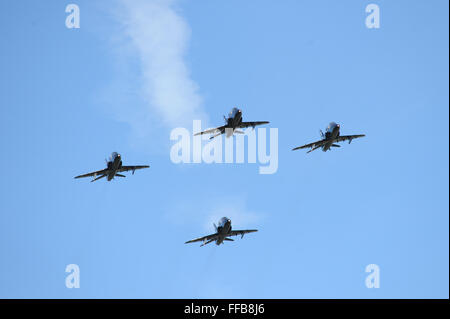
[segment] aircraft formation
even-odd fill
[[[267,121],[243,122],[242,114],[242,110],[234,107],[226,118],[224,115],[225,124],[221,126],[193,134],[196,136],[206,134],[213,134],[210,138],[210,140],[225,133],[227,138],[235,134],[245,134],[240,129],[252,127],[254,129],[257,125],[270,124]],[[319,148],[324,152],[341,146],[335,143],[346,141],[351,143],[353,139],[364,137],[364,134],[340,136],[340,125],[332,121],[325,130],[325,135],[320,129],[321,140],[293,148],[292,150],[304,149],[311,148],[306,152],[309,153]],[[127,177],[119,173],[130,171],[134,174],[135,170],[149,168],[149,165],[140,165],[126,166],[122,164],[122,158],[119,153],[113,152],[108,160],[106,160],[106,168],[85,174],[79,175],[74,177],[75,179],[87,177],[93,177],[91,183],[105,177],[110,181],[116,177]],[[257,229],[243,230],[232,230],[231,221],[228,217],[224,217],[219,220],[217,227],[214,223],[215,233],[205,236],[190,240],[184,243],[202,242],[201,247],[214,241],[218,246],[226,241],[235,241],[230,237],[240,235],[242,239],[246,233],[250,233],[257,232]]]

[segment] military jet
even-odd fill
[[[135,170],[139,169],[148,168],[148,165],[134,166],[122,166],[122,160],[121,155],[114,151],[111,155],[109,160],[105,160],[107,165],[107,168],[97,171],[74,177],[74,178],[93,177],[95,178],[91,182],[98,180],[104,177],[107,177],[107,180],[110,181],[116,176],[121,177],[127,177],[124,175],[118,173],[132,170],[132,174],[134,174]]]
[[[236,129],[241,128],[254,127],[258,125],[268,124],[268,121],[250,122],[242,122],[242,110],[234,107],[226,118],[224,115],[225,125],[215,128],[203,131],[195,134],[195,136],[206,134],[210,134],[217,133],[209,138],[212,139],[222,134],[226,133],[226,137],[230,137],[235,133],[240,134],[244,134],[244,132]]]
[[[191,240],[187,241],[186,244],[189,243],[198,242],[202,241],[203,242],[201,246],[208,244],[214,241],[216,242],[216,245],[220,245],[225,241],[235,241],[227,237],[241,235],[241,239],[245,235],[243,234],[255,232],[258,230],[232,230],[231,224],[231,220],[226,217],[220,219],[218,226],[214,225],[216,233],[206,236]]]
[[[364,134],[356,135],[340,136],[340,125],[335,123],[336,122],[331,122],[326,129],[325,135],[320,129],[320,134],[322,138],[321,140],[308,144],[294,148],[292,149],[295,150],[307,148],[312,148],[306,153],[309,153],[321,147],[324,152],[325,152],[331,149],[331,147],[340,147],[340,145],[334,143],[345,141],[348,140],[350,145],[352,140],[357,138],[364,137]]]

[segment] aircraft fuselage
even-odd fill
[[[118,169],[121,168],[122,164],[122,162],[121,155],[117,153],[113,153],[111,156],[110,160],[107,164],[108,168],[107,180],[110,181],[113,179],[116,174]]]
[[[216,245],[219,245],[223,243],[225,237],[226,238],[230,233],[232,228],[231,225],[231,220],[224,217],[220,220],[219,225],[217,228],[217,232],[218,236],[216,241]]]
[[[333,143],[333,140],[340,136],[340,125],[333,122],[331,122],[327,128],[325,134],[325,140],[331,140],[322,146],[322,150],[325,152],[329,150],[331,147]]]
[[[229,114],[225,128],[226,129],[232,129],[230,130],[226,130],[227,134],[226,136],[229,137],[232,135],[233,135],[234,130],[242,123],[242,111],[236,108],[233,108]]]

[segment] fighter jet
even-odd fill
[[[232,230],[231,224],[231,220],[226,217],[220,219],[218,226],[214,225],[216,233],[206,236],[191,240],[187,241],[186,244],[196,242],[202,241],[203,242],[201,246],[208,244],[214,241],[216,242],[216,245],[220,245],[225,241],[235,241],[227,237],[241,235],[241,239],[245,235],[243,234],[255,232],[258,230]]]
[[[233,135],[233,133],[244,134],[244,132],[236,129],[239,128],[243,128],[254,127],[258,125],[268,124],[268,121],[250,122],[242,122],[242,110],[237,108],[233,108],[229,114],[227,119],[224,115],[225,125],[215,128],[203,131],[195,134],[194,136],[217,133],[209,138],[212,139],[222,134],[226,133],[226,137],[229,137]]]
[[[350,145],[352,140],[357,138],[364,137],[364,134],[356,135],[340,136],[340,125],[335,123],[336,122],[331,122],[326,129],[325,135],[320,129],[320,134],[322,138],[321,140],[308,144],[294,148],[292,149],[295,150],[307,148],[312,148],[306,153],[309,153],[321,147],[324,152],[325,152],[331,149],[331,147],[340,147],[340,145],[334,143],[345,141],[348,140]]]
[[[94,177],[94,179],[90,181],[93,182],[104,177],[107,177],[107,180],[110,181],[116,176],[121,177],[127,177],[124,175],[118,173],[132,170],[132,174],[134,174],[135,170],[139,169],[148,168],[148,165],[134,166],[122,166],[122,160],[121,155],[114,151],[111,155],[109,160],[105,160],[107,165],[107,168],[97,171],[74,177],[75,178],[91,177],[90,176]]]

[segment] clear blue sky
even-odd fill
[[[449,66],[448,1],[255,1],[156,1],[155,7],[136,1],[124,7],[119,1],[74,1],[81,9],[80,29],[66,29],[66,1],[0,1],[0,120],[2,177],[0,181],[0,298],[419,298],[449,298]],[[279,133],[279,169],[275,175],[258,175],[258,164],[175,164],[170,161],[170,132],[180,113],[189,123],[189,112],[202,114],[210,126],[223,124],[222,116],[234,106],[243,108],[244,120],[269,120]],[[327,153],[291,151],[292,147],[316,140],[330,121],[340,122],[342,134],[366,134],[365,138]],[[113,150],[121,153],[125,164],[149,164],[151,168],[112,182],[72,179],[76,175],[103,168],[105,159]],[[185,245],[184,241],[213,232],[212,222],[223,216],[231,217],[235,228],[258,228],[259,232],[220,246]],[[371,2],[380,6],[381,26],[378,30],[365,28],[365,6]],[[66,265],[75,263],[81,268],[80,289],[65,288]],[[372,263],[380,266],[380,289],[367,289],[365,267]],[[180,104],[188,109],[179,113]]]

